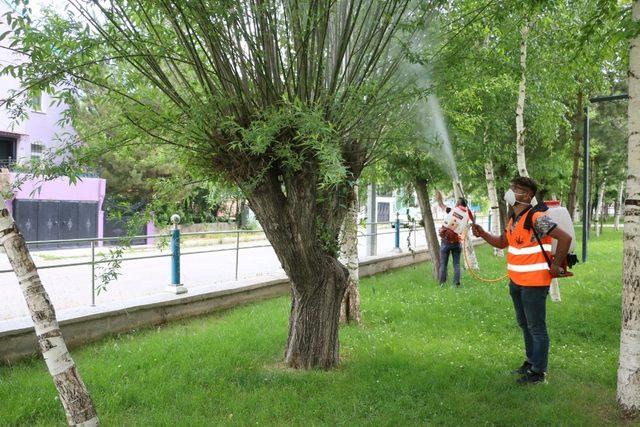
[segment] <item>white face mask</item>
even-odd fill
[[[516,197],[515,192],[511,189],[509,189],[504,195],[504,201],[510,206],[514,206],[516,202]]]
[[[537,201],[535,197],[532,199],[531,203],[526,203],[517,201],[516,198],[516,194],[521,195],[527,194],[525,193],[515,193],[512,189],[508,189],[504,196],[504,198],[505,202],[509,204],[510,206],[514,206],[518,203],[523,204],[527,204],[536,205]]]

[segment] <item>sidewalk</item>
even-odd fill
[[[84,265],[55,268],[45,268],[58,264],[91,262],[90,248],[73,248],[56,250],[34,251],[32,255],[39,269],[40,276],[54,306],[58,312],[71,309],[91,307],[92,299],[91,265]],[[113,303],[120,303],[151,295],[164,294],[171,277],[170,252],[168,247],[161,249],[154,247],[134,247],[125,257],[158,256],[154,258],[124,261],[119,270],[120,276],[95,295],[95,305],[99,307]],[[235,243],[212,244],[196,247],[185,237],[181,259],[181,281],[191,293],[204,286],[217,286],[221,284],[232,288],[236,274],[236,258]],[[241,241],[238,259],[238,280],[284,274],[278,259],[271,247],[252,247],[269,245],[267,240]],[[28,318],[28,310],[15,276],[12,271],[0,274],[0,321],[12,319]],[[378,254],[389,254],[393,249],[395,236],[391,233],[378,235]],[[414,237],[418,247],[424,247],[426,243],[424,232],[420,231],[411,239],[414,247]],[[406,253],[408,229],[401,229],[400,245]],[[0,270],[11,270],[6,257],[3,253],[0,257]],[[365,238],[360,238],[359,243],[360,260],[365,260]],[[96,265],[96,287],[100,284],[99,276],[106,264]],[[215,250],[208,253],[196,253],[204,250]],[[107,254],[110,248],[101,248]],[[101,258],[96,254],[96,261]],[[380,232],[388,232],[390,228]]]

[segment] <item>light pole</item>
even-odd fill
[[[589,179],[590,173],[589,169],[590,161],[590,153],[589,149],[590,145],[590,133],[589,104],[584,107],[585,116],[583,138],[583,215],[582,246],[582,262],[585,263],[587,259],[587,250],[588,236],[590,224],[590,196]],[[593,97],[588,100],[592,103],[596,103],[619,100],[628,99],[628,94],[621,94],[617,95]]]

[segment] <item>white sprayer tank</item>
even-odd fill
[[[451,209],[444,221],[444,225],[458,234],[462,234],[465,229],[468,225],[469,219],[469,214],[466,208],[461,206],[457,206]]]
[[[575,233],[574,226],[570,215],[567,209],[559,204],[557,201],[545,201],[549,209],[546,213],[558,226],[562,230],[571,236],[572,239],[569,252],[574,252],[576,244]],[[555,253],[557,244],[557,240],[553,238],[552,245],[552,252]]]

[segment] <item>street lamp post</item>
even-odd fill
[[[589,104],[584,107],[585,116],[583,138],[583,211],[582,250],[582,262],[585,263],[587,259],[587,247],[590,223],[590,196],[589,179],[590,173],[589,169],[590,163],[590,133]],[[620,94],[618,95],[594,97],[588,100],[592,103],[596,103],[628,99],[628,94]]]

